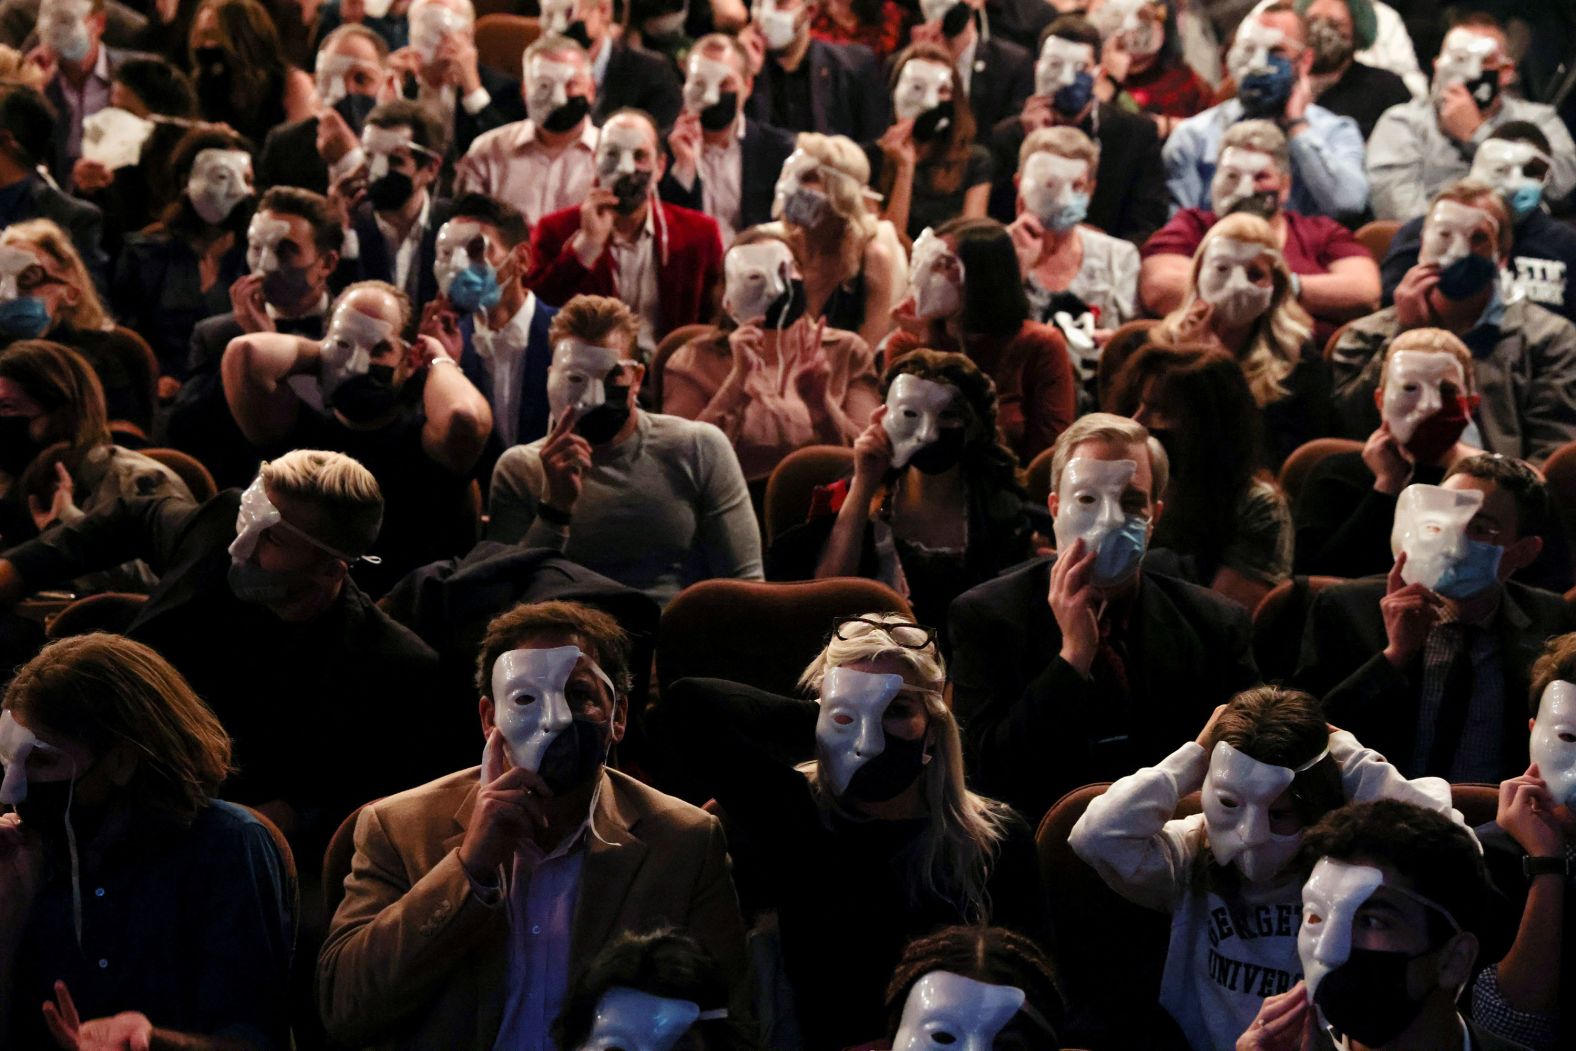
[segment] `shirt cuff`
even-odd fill
[[[485,87],[480,87],[463,97],[460,104],[468,115],[474,116],[488,106],[491,101],[491,96]]]
[[[502,902],[503,895],[502,885],[488,886],[483,884],[474,879],[462,864],[462,868],[471,887],[473,895],[484,905],[490,908],[495,907]]]
[[[340,254],[341,260],[354,260],[359,259],[360,252],[359,237],[356,230],[347,227],[344,231],[344,237]]]
[[[361,147],[357,146],[341,157],[339,161],[329,166],[330,185],[358,170],[366,163],[366,156],[364,151]]]

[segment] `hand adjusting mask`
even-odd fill
[[[605,760],[610,741],[603,725],[576,714],[567,697],[566,688],[581,659],[616,702],[617,691],[607,674],[575,645],[552,648],[525,648],[508,651],[497,658],[492,668],[491,687],[495,721],[515,765],[537,772],[556,794],[574,789],[588,778]]]

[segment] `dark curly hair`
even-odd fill
[[[1025,1009],[1031,1009],[1050,1029],[1043,1046],[1059,1047],[1059,1035],[1065,1026],[1066,1003],[1052,964],[1033,940],[1007,928],[982,926],[953,926],[913,941],[905,949],[886,992],[889,1038],[895,1038],[909,992],[918,981],[934,971],[945,971],[985,983],[1017,987],[1025,993]]]
[[[949,384],[959,391],[968,418],[963,467],[971,482],[983,482],[989,487],[1023,493],[1017,458],[1003,442],[998,429],[996,388],[993,380],[964,354],[924,348],[912,351],[887,368],[882,378],[881,393],[883,400],[896,376],[909,374],[938,383]]]
[[[170,183],[176,194],[161,216],[161,222],[171,233],[187,238],[195,237],[206,225],[185,193],[185,188],[198,154],[207,149],[243,151],[255,156],[254,146],[248,139],[217,125],[200,124],[191,128],[176,144],[170,160]],[[225,228],[244,236],[254,210],[251,202],[243,201],[235,207],[221,225]]]

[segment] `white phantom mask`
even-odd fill
[[[268,496],[260,472],[242,493],[236,523],[236,538],[228,548],[228,553],[234,562],[245,562],[250,558],[262,533],[271,528],[278,526],[342,561],[352,563],[363,560],[375,563],[381,561],[369,555],[359,559],[329,546],[283,518],[281,513]]]
[[[834,667],[826,672],[822,683],[816,731],[820,768],[826,776],[826,785],[835,797],[843,796],[858,769],[886,749],[882,723],[887,707],[904,685],[903,677],[893,674],[874,674],[843,667]]]
[[[914,985],[906,999],[899,1027],[891,1051],[991,1051],[999,1034],[1024,1005],[1025,995],[1020,988],[985,983],[946,971],[934,971],[927,974]]]
[[[592,345],[571,337],[562,340],[557,344],[548,374],[548,399],[552,419],[557,420],[571,407],[582,412],[606,403],[605,380],[619,367],[621,356],[614,349]]]
[[[1530,142],[1489,139],[1478,145],[1468,178],[1491,185],[1503,196],[1508,198],[1523,186],[1546,187],[1551,171],[1551,159]]]
[[[1377,868],[1322,857],[1316,864],[1302,890],[1302,919],[1297,942],[1309,1003],[1313,1002],[1320,984],[1326,975],[1345,964],[1350,957],[1353,927],[1357,912],[1384,882],[1383,875]]]
[[[1077,185],[1089,175],[1089,163],[1083,159],[1066,157],[1043,151],[1034,153],[1024,162],[1019,185],[1019,193],[1028,211],[1045,222],[1049,222],[1071,203]]]
[[[317,59],[315,77],[317,89],[321,100],[326,106],[334,106],[350,94],[347,79],[348,75],[360,68],[369,68],[368,63],[353,56],[340,54],[320,54]]]
[[[1090,13],[1089,20],[1096,27],[1104,41],[1118,40],[1118,45],[1132,54],[1142,56],[1156,53],[1162,45],[1162,27],[1153,20],[1150,0],[1108,0]]]
[[[955,0],[920,0],[919,6],[922,20],[927,23],[939,21],[954,6]]]
[[[153,131],[154,123],[118,107],[107,107],[82,118],[82,156],[86,159],[96,161],[112,171],[139,163],[144,145]]]
[[[1484,210],[1452,200],[1440,200],[1430,211],[1424,225],[1419,254],[1420,262],[1437,264],[1441,269],[1472,253],[1472,236],[1484,223],[1488,224],[1497,255],[1499,228],[1496,218]]]
[[[435,242],[434,271],[440,293],[447,295],[454,278],[469,268],[486,266],[487,241],[480,224],[462,219],[447,221],[440,229]]]
[[[37,27],[40,40],[61,59],[74,63],[83,62],[92,48],[92,39],[86,23],[92,9],[90,0],[43,0],[38,12]]]
[[[491,698],[494,704],[494,720],[507,745],[514,765],[534,771],[539,770],[541,759],[554,739],[573,722],[573,712],[565,692],[567,684],[583,654],[576,645],[552,648],[518,649],[499,655],[493,666],[491,676]],[[585,658],[590,669],[606,687],[610,696],[617,696],[612,681],[590,657]]]
[[[211,148],[199,151],[194,160],[186,186],[186,192],[199,216],[207,223],[214,224],[222,222],[240,202],[251,195],[252,164],[250,156],[246,151]]]
[[[1238,86],[1252,73],[1271,68],[1269,57],[1274,49],[1285,42],[1285,35],[1281,30],[1265,24],[1260,18],[1249,18],[1240,25],[1234,42],[1227,55],[1227,67]]]
[[[0,805],[12,806],[26,799],[29,780],[27,766],[32,752],[63,754],[59,749],[38,739],[35,734],[17,721],[9,709],[0,714],[0,764],[4,764],[4,774],[0,784]],[[67,780],[72,774],[63,772],[64,776],[50,780]]]
[[[280,269],[281,265],[278,253],[279,245],[290,234],[290,225],[287,221],[274,217],[275,213],[260,210],[251,219],[248,229],[247,265],[251,272],[262,274]]]
[[[591,1033],[578,1051],[671,1051],[697,1021],[727,1017],[726,1009],[704,1012],[692,1001],[661,997],[628,987],[615,986],[608,989],[597,1002]]]
[[[953,385],[932,381],[906,372],[894,378],[888,390],[886,401],[887,410],[882,423],[893,444],[892,467],[900,469],[905,467],[916,452],[940,438],[942,416],[955,402],[958,393]]]
[[[459,13],[429,0],[415,0],[408,10],[409,40],[425,64],[432,63],[441,44],[449,35],[463,31],[469,27],[469,20]]]
[[[604,126],[601,132],[595,154],[595,168],[600,181],[606,185],[619,176],[633,173],[640,169],[637,155],[648,150],[650,137],[640,128],[621,122]]]
[[[576,64],[552,61],[540,53],[531,57],[524,67],[527,111],[529,117],[535,125],[539,126],[555,111],[568,102],[568,86],[578,76],[580,69]]]
[[[1134,460],[1106,460],[1074,456],[1066,462],[1058,488],[1058,509],[1052,525],[1058,552],[1066,553],[1076,540],[1083,539],[1086,551],[1100,551],[1108,538],[1126,526],[1129,515],[1123,508],[1123,496],[1135,477],[1137,465]],[[1103,559],[1096,558],[1096,583],[1105,586],[1119,582],[1119,578],[1109,578],[1102,571]],[[1119,560],[1106,567],[1115,575],[1119,569],[1123,577],[1135,567]]]
[[[709,58],[693,50],[689,57],[687,74],[683,89],[684,108],[688,112],[697,114],[702,110],[719,102],[723,91],[723,86],[734,74],[734,70],[728,63]]]
[[[1499,54],[1499,43],[1494,37],[1477,33],[1465,27],[1457,27],[1447,34],[1435,65],[1433,88],[1436,94],[1449,85],[1470,82],[1482,76],[1487,62]]]
[[[909,294],[913,296],[915,317],[921,320],[932,320],[951,316],[962,306],[962,285],[965,278],[962,262],[951,248],[927,227],[914,242],[910,260]]]
[[[1089,45],[1052,35],[1046,38],[1035,66],[1035,95],[1050,98],[1061,88],[1073,84],[1078,72],[1091,69],[1094,64],[1094,49]]]
[[[1391,538],[1392,554],[1406,553],[1407,559],[1401,575],[1406,584],[1419,583],[1434,590],[1443,576],[1464,557],[1467,547],[1466,528],[1483,504],[1484,494],[1478,490],[1455,490],[1432,485],[1414,484],[1407,487],[1398,498]]]
[[[1406,350],[1393,353],[1388,362],[1382,408],[1382,418],[1398,441],[1404,444],[1410,440],[1421,423],[1437,413],[1444,407],[1446,394],[1444,387],[1447,383],[1454,387],[1452,397],[1466,394],[1467,388],[1462,365],[1454,355],[1444,352]]]
[[[367,17],[374,19],[380,19],[386,17],[393,4],[393,0],[364,0],[364,10]]]
[[[392,323],[361,312],[348,303],[342,303],[333,313],[321,350],[320,386],[326,400],[347,379],[365,374],[370,370],[372,353],[380,344],[393,338],[396,332]]]
[[[730,316],[741,325],[764,317],[769,307],[791,288],[792,255],[788,246],[774,239],[731,248],[724,259],[725,279],[724,305]]]
[[[390,157],[403,147],[415,153],[426,152],[413,142],[409,127],[384,128],[368,124],[362,131],[362,145],[368,159],[368,179],[376,180],[387,174],[390,168]]]
[[[1271,831],[1270,806],[1291,784],[1298,771],[1257,761],[1234,748],[1229,742],[1221,741],[1214,746],[1202,791],[1202,808],[1208,830],[1210,851],[1220,864],[1234,863],[1251,882],[1264,882],[1274,878],[1295,855],[1301,843],[1301,832],[1282,836]],[[1323,753],[1300,769],[1307,769],[1324,758]]]
[[[573,20],[574,8],[574,0],[543,0],[539,5],[541,31],[545,34],[563,34],[567,29]]]
[[[953,73],[951,68],[936,62],[916,58],[905,63],[899,75],[893,96],[893,109],[897,120],[912,119],[940,105],[944,93],[950,89]]]
[[[9,301],[19,298],[20,292],[18,280],[21,274],[31,267],[38,265],[38,261],[32,253],[22,248],[10,245],[0,245],[0,301]]]
[[[1274,160],[1268,153],[1236,147],[1228,147],[1222,151],[1211,184],[1211,206],[1217,217],[1224,217],[1239,202],[1253,195],[1257,175],[1273,166]]]
[[[753,20],[760,30],[768,51],[778,52],[788,48],[796,39],[798,32],[798,11],[785,11],[772,0],[757,0],[753,10]]]
[[[1557,804],[1576,809],[1576,684],[1565,680],[1554,680],[1543,692],[1530,740],[1530,753]]]
[[[1257,284],[1248,276],[1248,269],[1257,260],[1275,250],[1257,242],[1242,241],[1218,235],[1210,240],[1205,250],[1197,281],[1198,296],[1212,306],[1215,312],[1226,324],[1236,326],[1247,325],[1262,315],[1269,306],[1274,294],[1273,283]]]

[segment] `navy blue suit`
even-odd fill
[[[777,178],[784,162],[794,149],[794,137],[790,133],[747,117],[740,147],[741,161],[740,230],[769,221]],[[659,186],[659,195],[668,203],[698,211],[703,211],[703,180],[698,174],[690,190],[685,190],[674,177],[671,162]]]
[[[811,120],[807,127],[784,127],[788,132],[813,131],[825,134],[842,134],[858,142],[875,141],[890,125],[889,92],[872,52],[862,45],[830,43],[813,38],[802,61],[808,68]],[[768,54],[767,65],[757,77],[746,107],[747,116],[763,122],[771,122],[773,110],[773,58]]]
[[[369,205],[364,204],[352,215],[352,227],[359,243],[359,258],[343,261],[335,277],[335,283],[341,286],[360,280],[378,280],[393,283],[395,276],[395,259]],[[452,209],[452,202],[445,198],[434,197],[431,201],[427,225],[423,231],[418,257],[414,264],[418,268],[417,294],[411,305],[413,321],[418,324],[424,306],[439,294],[434,270],[437,232],[448,219]]]
[[[549,327],[557,309],[548,305],[538,297],[532,319],[526,351],[521,360],[518,375],[519,391],[516,439],[517,444],[527,444],[546,435],[548,428],[547,374],[552,358],[552,349],[548,336]],[[492,400],[492,381],[480,356],[473,347],[474,317],[467,315],[459,320],[463,346],[460,362],[461,371],[483,395]],[[495,426],[479,461],[477,471],[483,483],[483,492],[487,491],[486,481],[494,464],[505,448]]]

